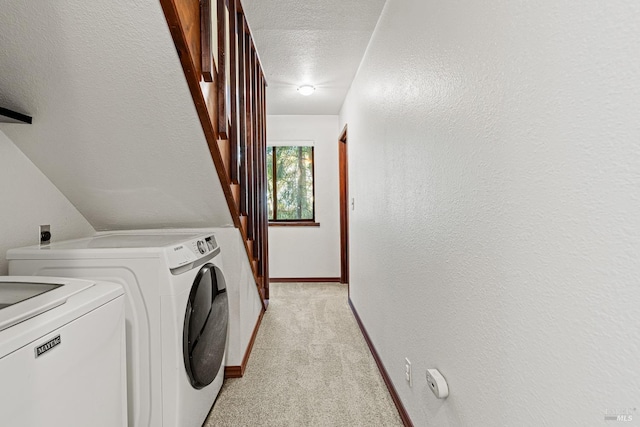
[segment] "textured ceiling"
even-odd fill
[[[267,79],[267,114],[338,114],[347,92],[362,58],[386,0],[318,0],[312,1],[290,0],[241,0]],[[313,84],[317,91],[311,96],[302,96],[295,91],[301,84]]]
[[[33,124],[0,124],[0,128],[62,192],[96,229],[224,226],[232,222],[165,18],[158,0],[135,2],[124,0],[89,2],[78,0],[59,0],[34,3],[22,0],[5,0],[0,9],[0,105],[33,116]]]

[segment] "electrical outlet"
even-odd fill
[[[405,358],[405,378],[407,382],[408,382],[410,387],[412,387],[412,376],[411,363],[409,359],[407,358]]]
[[[40,245],[48,245],[50,242],[51,238],[50,225],[40,225],[39,230],[39,239]]]

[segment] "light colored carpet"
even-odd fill
[[[272,283],[270,287],[270,304],[259,331],[243,378],[226,380],[218,398],[205,424],[206,427],[301,426],[343,426],[347,427],[402,426],[400,418],[348,305],[346,285],[331,283]]]

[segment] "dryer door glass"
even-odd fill
[[[200,389],[210,384],[216,377],[221,367],[226,343],[228,319],[228,301],[224,281],[219,279],[220,271],[212,264],[208,263],[204,265],[198,273],[191,289],[185,315],[183,338],[183,347],[185,367],[192,386],[196,389]]]

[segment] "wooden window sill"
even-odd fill
[[[283,222],[269,222],[269,227],[319,227],[320,223],[309,221],[290,221],[286,222],[282,221]]]

